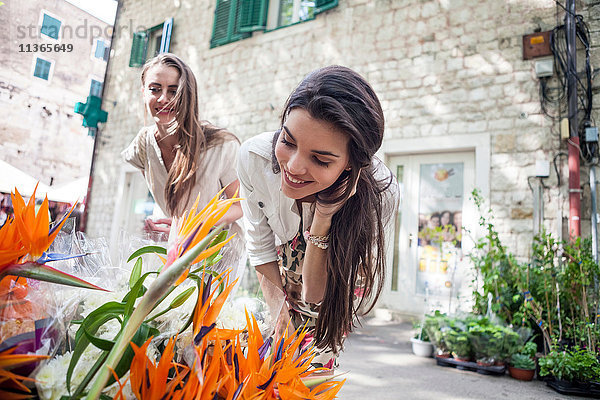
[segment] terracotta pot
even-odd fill
[[[510,376],[518,380],[528,381],[532,380],[535,374],[535,369],[530,370],[512,367],[513,366],[509,366],[509,368],[508,368]]]
[[[451,356],[451,354],[446,350],[444,350],[438,347],[435,347],[435,351],[434,352],[436,357],[443,358],[450,358]]]
[[[454,359],[458,361],[467,362],[471,361],[471,358],[468,356],[463,356],[457,355],[457,354],[453,352],[452,355]]]

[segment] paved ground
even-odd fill
[[[546,399],[573,399],[574,397],[560,395],[540,381],[524,382],[513,379],[508,374],[502,377],[482,375],[474,372],[462,371],[453,368],[437,366],[434,359],[414,356],[411,351],[410,336],[412,332],[411,325],[407,323],[387,323],[374,319],[370,319],[347,339],[344,353],[339,358],[341,371],[349,371],[346,375],[347,380],[338,397],[344,400],[358,400],[375,399],[380,400],[413,399],[460,400],[467,399],[517,399],[521,400]]]

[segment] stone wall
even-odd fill
[[[541,113],[538,93],[539,85],[531,61],[522,61],[522,36],[537,29],[550,30],[565,16],[553,0],[474,1],[470,0],[375,0],[340,0],[338,6],[317,16],[314,20],[267,32],[255,32],[252,37],[215,48],[209,49],[215,1],[204,1],[197,5],[187,0],[178,0],[174,2],[127,0],[121,9],[117,23],[119,32],[110,66],[105,105],[110,117],[100,136],[88,228],[91,235],[108,235],[121,151],[144,123],[139,81],[140,69],[128,67],[133,32],[128,26],[154,26],[170,16],[174,18],[171,50],[192,65],[199,84],[201,115],[245,139],[266,130],[276,130],[283,104],[289,93],[306,73],[320,66],[338,63],[351,67],[365,76],[374,87],[382,102],[386,118],[388,140],[397,139],[489,133],[491,139],[490,200],[502,238],[511,250],[524,257],[528,255],[532,234],[532,196],[526,177],[533,175],[536,160],[552,161],[558,152],[567,148],[560,140],[557,127]],[[546,227],[555,233],[559,230],[558,209],[569,212],[565,185],[560,202],[556,176],[552,170],[545,193]],[[592,29],[593,46],[597,45],[600,34],[597,23],[600,12],[597,2],[587,1],[576,5]],[[566,182],[566,159],[561,158],[562,178]],[[597,64],[599,55],[593,53]]]
[[[82,126],[82,116],[74,113],[75,102],[85,102],[90,90],[91,77],[102,82],[107,62],[92,57],[95,35],[110,41],[111,26],[64,0],[48,1],[8,2],[1,7],[0,54],[0,106],[3,111],[3,117],[0,121],[0,157],[5,161],[39,179],[46,184],[61,184],[89,174],[94,139],[88,135],[88,129]],[[40,34],[42,9],[61,20],[61,32],[58,41],[44,37]],[[38,56],[52,61],[54,65],[48,81],[33,76],[35,60]],[[55,51],[53,46],[51,52],[26,52],[34,45],[72,45],[72,51]]]

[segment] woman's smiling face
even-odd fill
[[[173,121],[175,117],[175,111],[173,101],[178,88],[180,75],[177,69],[163,64],[158,64],[149,68],[144,78],[143,95],[146,108],[157,124],[166,125]]]
[[[299,200],[313,195],[331,186],[349,165],[348,136],[338,130],[328,122],[312,118],[306,110],[299,108],[295,108],[290,111],[277,140],[275,155],[281,170],[281,187],[283,192],[287,197]]]

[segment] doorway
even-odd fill
[[[393,243],[393,255],[388,272],[386,303],[395,310],[412,314],[422,313],[424,307],[440,309],[447,312],[465,302],[465,293],[470,293],[470,267],[466,255],[474,243],[464,231],[474,232],[475,216],[475,207],[470,198],[475,185],[475,151],[453,152],[389,156],[387,164],[396,176],[400,185],[402,197],[395,223]]]

